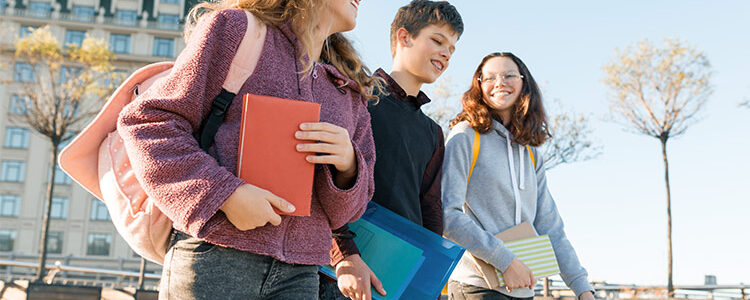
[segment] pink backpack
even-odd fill
[[[173,62],[160,62],[147,65],[136,71],[120,85],[95,118],[59,155],[59,165],[67,174],[87,190],[105,203],[117,231],[134,251],[148,260],[162,264],[167,250],[173,222],[155,206],[152,198],[146,194],[131,168],[130,161],[116,126],[118,116],[121,110],[136,97],[151,86],[156,80],[169,74],[172,70]],[[213,140],[213,136],[223,120],[224,114],[235,95],[252,73],[260,56],[267,28],[248,12],[245,12],[248,19],[248,28],[232,61],[220,95],[213,101],[211,116],[217,110],[216,106],[220,97],[226,101],[219,120],[214,122],[213,127],[206,125],[200,139],[201,147],[205,150]]]

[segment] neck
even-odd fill
[[[510,123],[510,111],[506,111],[508,110],[504,111],[494,111],[492,112],[495,116],[497,120],[507,128]]]
[[[399,69],[394,66],[394,68],[389,75],[393,78],[406,93],[407,95],[412,96],[417,96],[423,83],[418,80],[415,76],[407,71]]]

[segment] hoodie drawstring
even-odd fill
[[[511,144],[511,140],[510,136],[506,136],[506,140],[508,157],[509,167],[511,178],[511,184],[512,184],[515,201],[515,221],[514,225],[521,224],[521,198],[519,189],[515,174],[515,166],[513,156],[513,149]],[[521,165],[521,170],[523,169],[523,165]]]
[[[520,182],[519,186],[520,190],[524,190],[525,189],[524,178],[525,180],[524,169],[525,162],[524,161],[526,155],[525,153],[526,147],[523,146],[519,144],[518,146],[519,152],[519,156],[520,176]]]

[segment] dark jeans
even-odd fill
[[[524,298],[517,298],[508,296],[494,290],[466,284],[451,280],[448,283],[448,294],[450,300],[514,300],[519,299],[530,300],[534,297]]]
[[[340,291],[338,287],[337,282],[324,275],[320,275],[319,298],[321,300],[348,300],[349,298],[344,296]]]
[[[284,263],[271,257],[214,245],[177,231],[172,240],[172,244],[166,256],[161,279],[159,299],[313,299],[317,299],[319,281],[316,265],[300,265]]]

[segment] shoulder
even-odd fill
[[[257,18],[247,11],[240,9],[223,9],[210,12],[200,17],[194,29],[190,35],[190,39],[204,39],[208,37],[215,37],[219,38],[236,37],[240,38],[245,34],[251,34],[255,32],[260,32],[265,27]]]
[[[473,143],[474,133],[475,132],[468,122],[462,121],[453,126],[453,128],[451,129],[446,142],[447,145],[456,144],[468,144]]]

